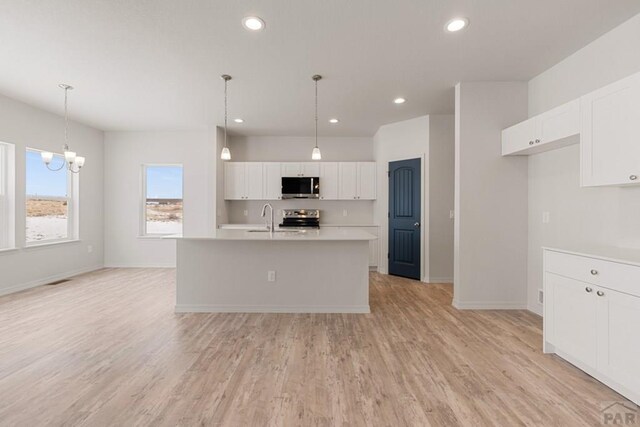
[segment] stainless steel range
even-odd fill
[[[316,209],[283,209],[283,221],[280,227],[314,228],[319,228],[320,226],[319,220],[320,216],[320,211]]]

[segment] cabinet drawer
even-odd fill
[[[545,271],[618,291],[637,296],[640,296],[640,267],[583,256],[545,250],[544,261],[544,267]]]

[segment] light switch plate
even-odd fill
[[[348,216],[348,213],[346,209],[343,210],[343,215],[344,217]]]
[[[276,280],[276,271],[268,271],[268,275],[267,280],[270,282],[275,282]]]
[[[449,218],[452,219],[456,218],[455,217],[455,212],[454,210],[450,210]]]
[[[542,223],[544,224],[548,224],[550,221],[550,212],[546,211],[545,210],[542,214]]]
[[[248,210],[244,210],[243,212],[244,216],[248,216]]]

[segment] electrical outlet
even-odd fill
[[[545,303],[544,302],[544,293],[543,289],[538,289],[538,302],[541,304]]]
[[[275,282],[276,280],[276,271],[268,271],[267,280],[270,282]]]
[[[348,213],[346,209],[343,210],[343,215],[344,217],[348,216]]]
[[[93,251],[93,247],[92,245],[88,245],[87,247],[87,251],[88,253],[92,253]]]
[[[243,214],[245,217],[248,216],[248,210],[244,210],[243,213]]]
[[[450,210],[449,217],[449,219],[454,219],[455,217],[455,212],[454,210]]]
[[[544,224],[548,224],[550,221],[550,212],[546,211],[545,210],[542,214],[542,223]]]

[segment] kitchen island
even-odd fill
[[[215,233],[205,236],[170,236],[177,240],[177,273],[176,312],[352,313],[369,313],[369,292],[368,275],[369,241],[377,238],[365,231],[328,228],[301,230],[276,229],[272,232],[265,229],[218,229]]]

